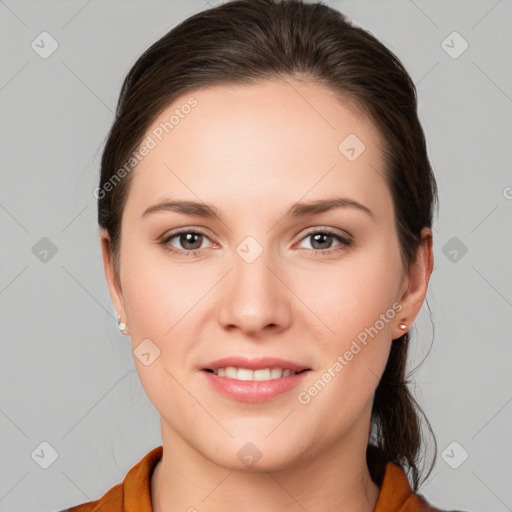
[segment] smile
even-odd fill
[[[223,368],[219,368],[215,370],[207,369],[205,370],[221,377],[226,377],[232,379],[244,381],[265,381],[277,379],[300,373],[290,369],[285,369],[277,367],[254,370],[246,368],[241,368],[231,366]]]

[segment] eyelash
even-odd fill
[[[328,255],[341,251],[351,246],[353,242],[351,238],[345,237],[330,229],[323,229],[321,230],[311,231],[304,236],[300,241],[317,234],[324,234],[332,236],[341,243],[340,245],[334,248],[325,250],[313,249],[305,249],[311,251],[317,254]],[[198,249],[189,251],[181,250],[175,248],[169,245],[169,242],[180,235],[185,234],[196,234],[208,238],[206,234],[200,231],[189,229],[182,229],[164,237],[158,244],[162,245],[168,252],[179,255],[185,255],[188,257],[196,256],[202,249]]]

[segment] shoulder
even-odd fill
[[[124,512],[125,510],[123,504],[123,483],[121,483],[116,485],[109,490],[100,498],[96,500],[82,503],[58,512]]]
[[[153,449],[148,453],[128,471],[124,480],[110,489],[100,498],[94,501],[82,503],[58,512],[124,512],[130,510],[137,510],[137,512],[151,512],[151,475],[156,465],[162,457],[163,451],[162,445]]]
[[[438,508],[431,503],[421,494],[413,492],[403,468],[397,464],[388,461],[383,469],[383,473],[380,488],[380,493],[375,507],[374,512],[465,512],[460,510],[450,510]]]
[[[89,502],[59,511],[57,512],[92,512],[96,506],[98,502],[99,501],[94,501],[96,502]]]
[[[438,508],[434,506],[425,499],[423,495],[415,493],[411,495],[410,505],[408,501],[407,506],[403,510],[406,512],[466,512],[459,509],[455,510],[451,510]]]

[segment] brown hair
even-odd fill
[[[121,220],[132,176],[125,165],[140,145],[148,129],[161,112],[180,96],[203,87],[232,84],[250,84],[261,80],[285,78],[306,79],[327,86],[351,105],[355,105],[375,123],[384,142],[383,153],[386,180],[393,199],[397,231],[404,268],[408,268],[414,260],[420,243],[422,228],[432,226],[433,207],[437,200],[437,187],[427,153],[425,138],[417,113],[416,89],[410,77],[397,57],[370,33],[351,24],[342,13],[321,3],[305,3],[301,0],[234,0],[213,8],[197,13],[176,26],[146,50],[131,68],[122,85],[114,122],[107,139],[102,157],[98,199],[98,223],[109,233],[114,267],[119,276]],[[409,390],[406,368],[409,333],[393,341],[386,368],[374,394],[367,461],[379,463],[391,461],[404,467],[410,474],[413,490],[418,490],[420,452],[422,445],[420,413],[425,419],[437,447],[430,424]],[[429,474],[435,464],[436,448]],[[126,172],[118,173],[123,165]]]

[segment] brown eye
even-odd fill
[[[352,244],[352,240],[348,238],[330,230],[321,230],[317,231],[313,231],[307,234],[302,240],[311,239],[311,250],[317,253],[323,253],[328,254],[345,249]],[[333,246],[333,241],[337,241],[338,245]]]
[[[202,249],[201,245],[204,240],[209,238],[206,235],[200,232],[192,230],[181,230],[165,237],[159,243],[172,253],[190,256],[196,255],[198,251]],[[176,238],[179,247],[170,244]]]
[[[194,233],[186,233],[177,235],[180,245],[186,249],[192,250],[196,250],[201,247],[202,239],[202,235],[198,233]],[[199,239],[199,244],[197,243]]]

